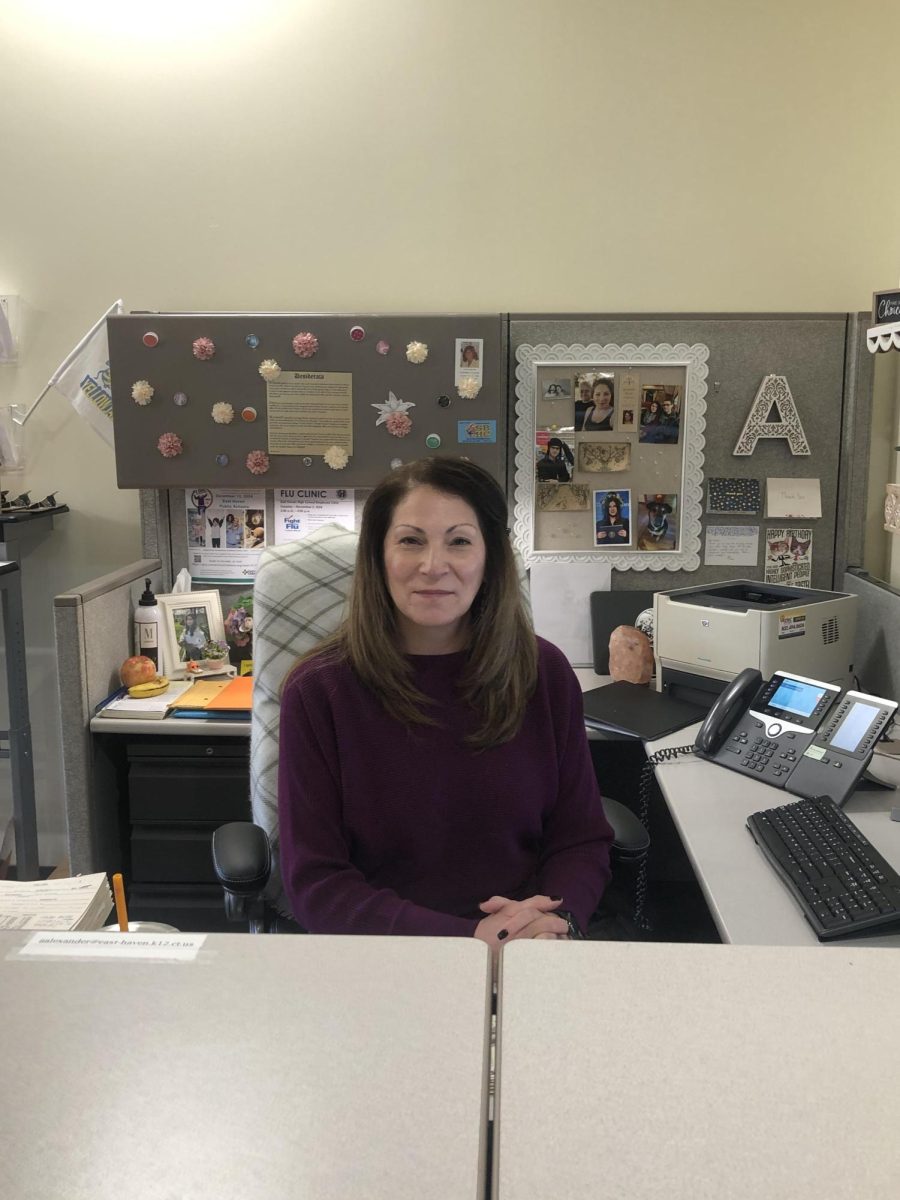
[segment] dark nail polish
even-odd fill
[[[501,941],[505,939],[508,935],[508,930],[505,929],[500,931],[497,935],[498,940]]]
[[[551,895],[550,898],[553,901],[561,901],[564,897],[556,895]]]

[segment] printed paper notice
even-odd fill
[[[37,933],[18,952],[19,958],[78,958],[122,960],[138,959],[171,962],[194,961],[206,938],[206,934],[123,933],[112,931],[105,932]]]
[[[188,568],[193,581],[243,584],[254,579],[262,549],[266,546],[265,523],[265,492],[261,490],[195,488],[185,490],[188,554]]]
[[[709,525],[706,530],[704,566],[756,566],[758,562],[759,526]]]
[[[352,391],[352,374],[344,372],[309,372],[283,371],[278,379],[267,384],[268,424],[268,450],[271,455],[323,455],[332,446],[340,446],[351,455],[353,451]]]
[[[812,529],[808,527],[767,528],[766,537],[765,582],[807,588],[811,586],[812,546]]]
[[[298,540],[331,521],[353,531],[355,527],[355,489],[326,489],[308,488],[304,489],[276,489],[275,494],[275,542],[280,545]]]

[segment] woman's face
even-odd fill
[[[612,392],[608,385],[603,383],[598,383],[593,390],[593,401],[596,406],[600,408],[609,408],[612,404]]]
[[[612,520],[618,519],[619,515],[619,504],[614,500],[609,500],[607,506],[608,517]]]
[[[464,648],[468,613],[483,581],[486,561],[486,547],[475,510],[462,498],[437,491],[429,486],[419,485],[410,491],[396,506],[384,541],[383,554],[385,581],[395,608],[403,647],[408,653],[428,653],[430,647],[444,653]]]
[[[659,406],[657,402],[652,401],[649,406],[649,410],[651,414],[657,414],[659,410]]]
[[[463,352],[463,361],[467,363],[472,363],[476,358],[476,354],[474,348],[468,345]]]

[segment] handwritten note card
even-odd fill
[[[759,526],[709,525],[706,530],[704,565],[711,566],[756,566],[758,561],[759,533]]]
[[[822,514],[821,501],[820,482],[818,478],[773,478],[767,478],[767,516],[782,518],[820,518]]]

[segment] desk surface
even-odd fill
[[[151,962],[25,961],[14,956],[28,935],[0,933],[0,1056],[5,1084],[0,1092],[0,1157],[4,1194],[19,1199],[121,1200],[125,1197],[340,1200],[358,1196],[399,1200],[476,1198],[482,1195],[485,1169],[486,1069],[490,1016],[490,951],[475,939],[207,935],[197,962],[178,964]]]
[[[900,957],[883,951],[861,953],[845,946],[825,955],[803,948],[524,941],[503,950],[498,1025],[498,1086],[494,1148],[494,1200],[659,1200],[823,1200],[828,1197],[896,1196],[900,1185],[900,1038],[897,1033]]]
[[[788,891],[756,845],[745,824],[750,813],[792,802],[795,798],[765,784],[692,756],[655,767],[658,782],[724,942],[764,945],[816,945],[820,944]],[[891,806],[900,803],[898,792],[857,790],[844,806],[846,814],[894,867],[900,870],[900,823],[890,821]],[[647,745],[647,752],[693,743],[699,724]],[[900,946],[900,934],[854,937],[854,944]],[[871,766],[874,774],[889,778],[899,765],[877,755]],[[831,947],[847,942],[832,942]]]

